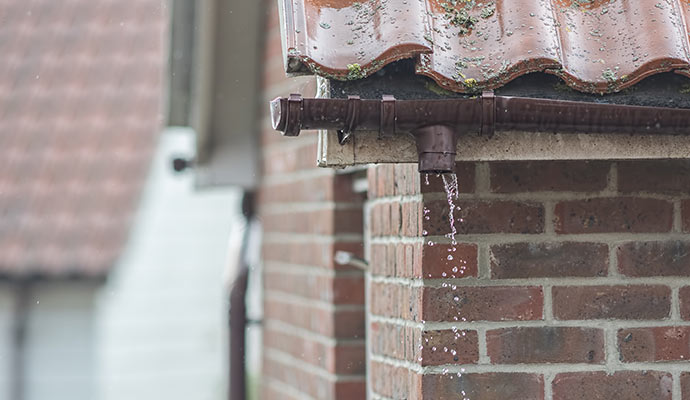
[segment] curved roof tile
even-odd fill
[[[518,76],[537,71],[558,75],[570,86],[580,91],[594,93],[608,93],[621,90],[654,73],[673,71],[690,76],[690,47],[686,22],[690,15],[690,3],[683,0],[442,0],[281,0],[283,7],[283,26],[285,30],[287,71],[295,73],[310,71],[334,79],[358,79],[368,76],[388,63],[403,58],[417,58],[417,73],[433,78],[441,87],[458,92],[471,92],[499,87]]]
[[[120,1],[116,0],[44,0],[24,1],[0,0],[0,204],[0,278],[32,276],[53,277],[103,277],[113,265],[123,248],[159,131],[159,115],[164,48],[163,39],[165,12],[157,0]]]

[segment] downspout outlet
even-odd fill
[[[415,138],[418,154],[418,171],[421,173],[454,173],[455,167],[456,149],[458,137],[456,129],[445,125],[432,125],[414,129],[411,133]]]

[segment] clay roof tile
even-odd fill
[[[158,0],[117,1],[113,0],[40,0],[24,1],[0,0],[0,139],[0,276],[77,276],[100,277],[111,268],[124,246],[126,235],[148,167],[158,129],[158,112],[161,93],[161,78],[164,59],[162,37],[166,14]]]
[[[442,87],[459,93],[498,88],[518,76],[533,72],[543,72],[559,76],[570,86],[582,92],[599,93],[615,92],[632,85],[649,75],[671,71],[690,76],[690,47],[686,20],[690,15],[690,3],[684,0],[523,0],[282,0],[287,72],[297,73],[310,72],[336,79],[359,79],[371,74],[391,62],[404,58],[416,58],[416,73],[431,77]]]

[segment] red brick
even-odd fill
[[[421,288],[395,284],[381,283],[373,282],[370,286],[371,312],[376,315],[395,318],[400,318],[417,321],[421,306],[420,296],[421,294]]]
[[[422,379],[422,391],[424,399],[445,400],[461,400],[466,398],[474,400],[496,400],[519,399],[544,400],[544,381],[542,375],[523,373],[501,373],[463,374],[459,377],[455,374],[449,373],[438,375],[425,375]]]
[[[302,360],[331,373],[344,374],[363,374],[365,370],[365,348],[364,343],[347,343],[331,344],[296,335],[271,327],[264,329],[264,345],[267,351],[277,350]]]
[[[334,225],[333,229],[330,233],[336,234],[341,233],[348,233],[363,234],[363,212],[361,208],[356,208],[354,209],[337,209],[332,211],[333,213]]]
[[[363,275],[331,276],[321,275],[305,272],[283,272],[273,269],[266,269],[264,273],[264,287],[266,291],[273,291],[280,292],[302,297],[306,299],[323,301],[334,304],[364,304],[364,280]]]
[[[313,202],[334,201],[334,191],[333,176],[327,175],[325,176],[318,176],[286,183],[265,184],[260,192],[260,203],[265,204],[276,203]]]
[[[455,171],[458,181],[458,193],[473,193],[475,190],[475,164],[470,162],[457,162]],[[436,193],[438,192],[445,193],[445,187],[442,175],[438,174],[419,174],[421,183],[420,184],[422,194],[423,193]]]
[[[420,356],[419,351],[419,347],[421,343],[421,329],[403,325],[383,322],[372,322],[367,333],[371,351],[374,355],[380,355],[395,359],[408,361],[417,363]]]
[[[390,213],[388,217],[390,221],[388,225],[389,229],[385,234],[387,236],[399,236],[401,229],[401,219],[402,221],[401,212],[401,206],[399,202],[394,202],[390,204]]]
[[[412,201],[410,202],[403,202],[401,206],[401,235],[408,237],[419,237],[422,233],[422,221],[423,207],[421,202],[417,201]]]
[[[328,243],[314,242],[306,240],[302,242],[277,243],[264,241],[262,248],[262,255],[265,262],[275,262],[308,266],[327,269],[348,270],[356,269],[356,267],[337,265],[334,261],[336,251],[345,251],[350,252],[359,257],[363,257],[363,244],[356,242],[342,242]]]
[[[684,241],[677,240],[673,241],[656,241],[632,242],[621,245],[617,250],[618,262],[618,266],[620,273],[628,276],[635,277],[672,276],[690,276],[690,242]]]
[[[277,146],[277,147],[291,143],[293,138],[283,136],[278,132],[273,129],[269,121],[262,124],[261,128],[260,143],[263,146]],[[264,158],[264,164],[266,161]],[[265,168],[265,165],[261,166]]]
[[[477,245],[459,243],[455,245],[447,244],[437,244],[429,245],[428,242],[423,245],[422,266],[422,277],[426,279],[444,278],[445,277],[454,278],[477,277]]]
[[[476,331],[455,329],[457,330],[441,330],[425,331],[422,333],[421,346],[421,366],[452,364],[474,364],[478,362],[479,354],[478,336]]]
[[[372,166],[367,169],[367,198],[372,200],[378,197],[377,184],[377,173],[378,169],[376,166]]]
[[[366,399],[366,384],[364,380],[358,380],[356,381],[336,381],[334,384],[334,390],[335,392],[332,398],[337,399]]]
[[[680,311],[681,317],[685,320],[690,320],[690,286],[686,286],[679,289]]]
[[[385,276],[395,276],[395,257],[390,254],[394,251],[396,244],[372,244],[370,248],[370,263],[369,268],[372,275]]]
[[[300,397],[307,397],[323,399],[358,399],[366,397],[366,385],[364,379],[360,380],[336,380],[334,376],[330,376],[311,372],[301,366],[299,362],[295,363],[290,363],[270,357],[270,354],[264,353],[263,368],[264,376],[270,379],[273,379],[293,388],[298,391],[308,395]]]
[[[371,230],[372,236],[398,236],[401,232],[403,221],[402,223],[403,214],[402,216],[401,204],[397,202],[386,202],[377,204],[371,208],[370,212],[371,224]]]
[[[269,153],[264,153],[263,164],[264,174],[268,175],[279,174],[285,174],[310,169],[316,168],[316,160],[317,144],[315,140],[307,142],[303,145],[298,147],[292,146],[286,146],[284,150],[276,151],[272,151]],[[283,138],[278,140],[288,140]],[[279,136],[278,132],[274,133]]]
[[[375,192],[377,193],[377,197],[381,198],[387,196],[385,185],[387,176],[389,173],[389,165],[382,164],[384,165],[378,165],[371,167],[376,169],[377,173],[376,174],[376,187]]]
[[[544,208],[539,204],[509,201],[458,201],[454,212],[455,226],[458,234],[520,233],[530,234],[543,232],[544,227]],[[450,208],[446,200],[425,203],[425,208],[429,210],[423,221],[423,228],[430,235],[445,235],[451,232],[449,217]]]
[[[490,164],[491,174],[491,188],[492,192],[507,193],[523,192],[556,191],[590,192],[600,191],[606,188],[608,175],[610,168],[610,162],[594,161],[534,161],[530,162],[496,162]]]
[[[553,287],[553,310],[555,318],[563,320],[610,319],[629,319],[633,320],[662,319],[669,317],[671,292],[669,288],[665,286],[630,285],[626,286],[593,286],[571,287]]]
[[[365,198],[365,194],[355,192],[353,188],[353,181],[355,178],[355,174],[335,174],[332,178],[332,182],[329,188],[330,194],[330,199],[336,202],[345,203],[362,203]],[[301,190],[313,190],[313,185],[312,187],[304,188]]]
[[[606,400],[619,399],[672,400],[672,377],[670,373],[654,371],[620,371],[610,375],[605,372],[578,372],[557,374],[553,382],[553,400]]]
[[[669,232],[672,225],[673,206],[669,201],[645,198],[624,198],[597,198],[584,200],[566,201],[557,204],[555,210],[555,229],[557,233],[564,234],[626,232],[636,233],[651,232]]]
[[[397,243],[395,246],[395,275],[399,277],[404,277],[408,278],[415,277],[415,265],[419,263],[419,261],[421,250],[421,245],[416,243]]]
[[[690,327],[656,327],[652,328],[623,329],[618,332],[618,343],[621,361],[628,362],[682,361],[685,360],[690,360]]]
[[[349,233],[362,234],[363,230],[363,218],[361,209],[358,208],[354,209],[323,209],[319,210],[298,212],[294,211],[277,212],[268,214],[264,212],[262,221],[264,232],[289,233],[299,233],[323,235],[331,235],[339,233]]]
[[[671,194],[685,194],[690,193],[690,160],[643,160],[639,161],[627,161],[618,163],[618,180],[619,190],[626,193],[635,192],[647,192]]]
[[[266,400],[300,400],[300,397],[296,397],[290,394],[286,393],[284,389],[277,387],[271,386],[272,381],[269,379],[263,379],[261,382],[261,399]]]
[[[378,237],[383,236],[383,215],[382,208],[387,204],[385,203],[381,204],[377,204],[370,207],[368,217],[367,215],[369,226],[369,232],[372,237]]]
[[[387,276],[393,276],[409,278],[414,277],[421,277],[421,268],[417,265],[421,263],[421,243],[389,243],[385,244],[371,244],[370,260],[370,271],[372,275]]]
[[[608,259],[608,246],[604,244],[581,242],[550,242],[546,243],[513,243],[492,245],[490,257],[492,278],[499,279],[532,278],[541,277],[595,277],[607,275]]]
[[[382,164],[374,167],[377,168],[377,192],[379,197],[387,197],[395,195],[395,184],[396,180],[395,169],[395,164]]]
[[[285,301],[279,301],[271,299],[264,299],[264,314],[266,320],[275,320],[325,336],[337,338],[363,338],[365,329],[364,310],[355,309],[331,310],[316,306],[297,304]]]
[[[333,329],[325,332],[325,335],[337,338],[348,338],[361,339],[365,337],[365,310],[353,309],[347,309],[345,310],[341,310],[331,311],[329,315],[325,318],[316,314],[308,314],[311,318],[313,323],[322,323],[330,318],[333,322]]]
[[[392,396],[393,386],[393,379],[398,377],[395,371],[398,368],[388,364],[374,361],[370,361],[370,367],[371,371],[369,375],[371,384],[371,390],[375,393],[380,395],[389,397]]]
[[[681,387],[682,395],[682,400],[690,400],[690,372],[682,372],[680,376]]]
[[[451,286],[439,288],[424,287],[422,311],[422,319],[428,321],[489,321],[538,320],[542,318],[543,300],[543,295],[541,287],[503,287],[499,286],[481,287],[468,287],[460,286],[455,289]]]
[[[406,368],[393,366],[389,364],[373,361],[370,363],[371,369],[371,385],[374,393],[391,398],[400,399],[421,399],[421,376],[414,372]],[[367,397],[363,396],[361,397],[343,397],[343,399],[363,399]]]
[[[515,327],[487,331],[487,350],[492,364],[558,363],[603,363],[605,359],[604,340],[603,331],[599,329],[570,327]]]
[[[445,330],[423,331],[419,328],[384,322],[373,322],[368,332],[372,353],[396,359],[403,360],[424,366],[450,364],[470,364],[478,362],[478,336],[476,331],[468,330]]]
[[[681,210],[682,228],[684,232],[690,232],[690,200],[684,200],[681,204]]]
[[[420,174],[417,171],[417,164],[395,164],[394,170],[395,178],[394,187],[395,185],[394,191],[396,195],[413,195],[419,193]]]

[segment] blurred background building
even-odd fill
[[[227,291],[225,282],[236,257],[232,243],[238,243],[244,223],[239,212],[240,190],[226,188],[195,189],[197,178],[186,172],[175,176],[169,163],[173,156],[195,157],[196,138],[188,128],[164,128],[167,104],[166,61],[168,56],[170,3],[158,0],[40,0],[22,1],[0,0],[0,301],[0,398],[18,400],[51,399],[225,399],[227,380]]]

